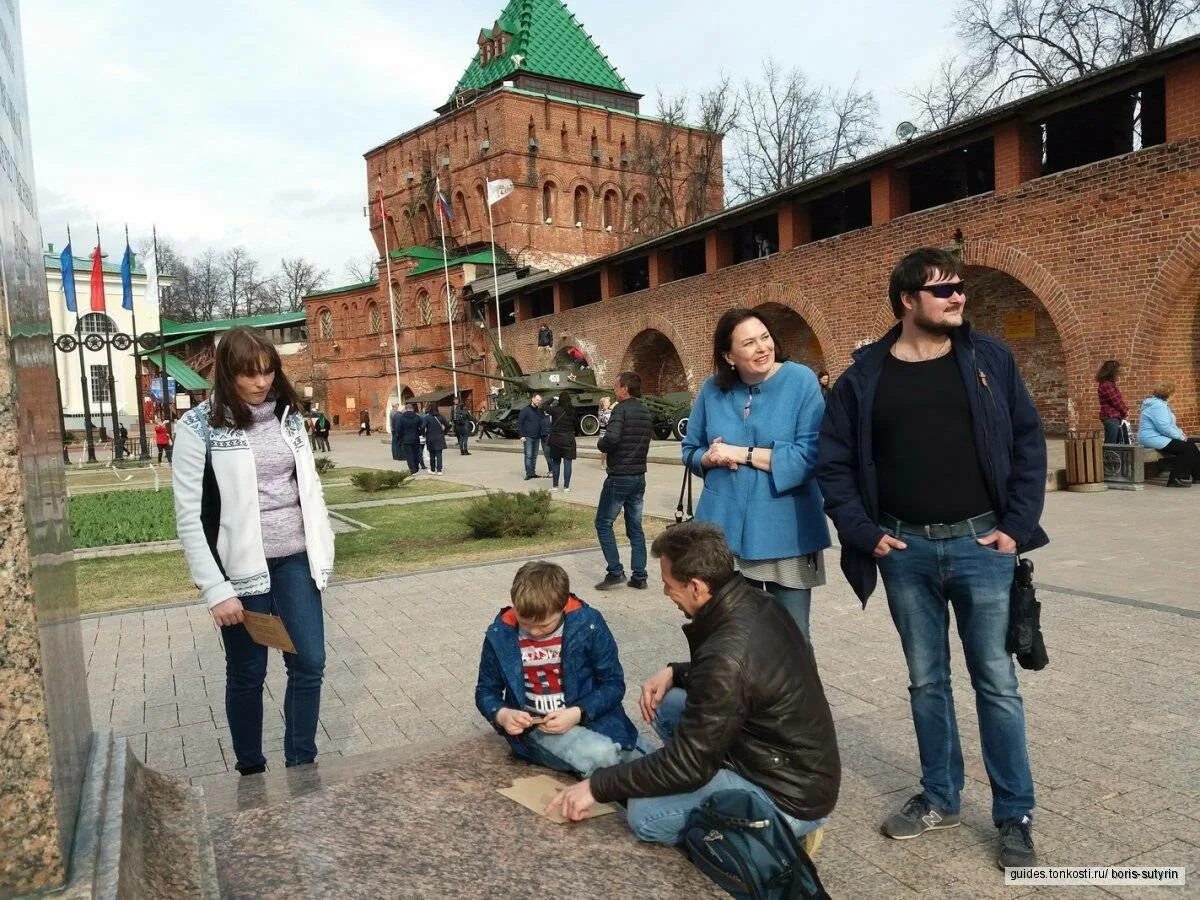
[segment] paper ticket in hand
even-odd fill
[[[252,640],[261,645],[277,649],[289,653],[297,653],[294,645],[281,618],[275,615],[258,613],[245,610],[243,623]]]

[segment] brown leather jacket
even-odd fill
[[[687,703],[672,741],[661,750],[631,762],[595,771],[590,779],[593,796],[600,802],[692,792],[705,784],[724,766],[766,790],[782,810],[798,819],[813,820],[829,815],[836,803],[841,773],[834,726],[812,652],[789,615],[766,593],[750,586],[740,575],[733,576],[684,628],[691,652],[691,664],[673,664],[675,686],[687,689]]]

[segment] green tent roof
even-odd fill
[[[631,93],[630,89],[589,34],[560,0],[510,0],[497,21],[500,30],[512,36],[505,52],[483,65],[478,51],[452,93],[451,100],[461,91],[484,88],[508,78],[519,71],[608,90]],[[481,37],[489,40],[493,35],[493,28],[484,28]],[[519,68],[513,61],[514,55],[522,58]]]
[[[73,264],[76,277],[90,275],[92,263],[90,257],[82,258],[72,254]],[[44,269],[51,271],[60,271],[62,266],[59,252],[43,252]],[[109,262],[107,255],[102,255],[102,272],[109,274],[120,274],[120,259],[123,254],[123,250],[115,262]],[[144,275],[145,271],[138,261],[137,255],[135,253],[132,274],[139,275]]]
[[[470,254],[451,258],[447,262],[450,267],[470,263],[474,264],[493,265],[496,261],[491,251],[484,250]],[[443,262],[440,252],[435,258],[422,258],[414,269],[406,274],[409,278],[426,274],[433,271],[437,271],[443,269]]]
[[[241,317],[205,322],[183,323],[162,319],[162,328],[164,335],[198,334],[227,331],[239,326],[246,326],[262,328],[274,328],[302,324],[307,320],[303,310],[294,312]]]
[[[178,387],[183,390],[190,391],[211,390],[212,385],[181,359],[171,354],[166,354],[166,369],[169,376],[174,378]],[[155,356],[145,355],[146,359],[158,368],[162,356]]]

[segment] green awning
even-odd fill
[[[185,391],[200,391],[213,389],[211,384],[181,359],[171,354],[166,354],[166,368],[168,376],[174,378],[178,388]],[[147,354],[142,357],[159,368],[162,358],[162,354]]]

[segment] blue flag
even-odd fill
[[[127,243],[120,267],[120,273],[122,288],[122,308],[129,311],[133,311],[132,272],[134,263],[133,255],[127,239]]]
[[[72,250],[69,240],[60,257],[62,285],[67,310],[73,313],[77,311],[75,281]]]

